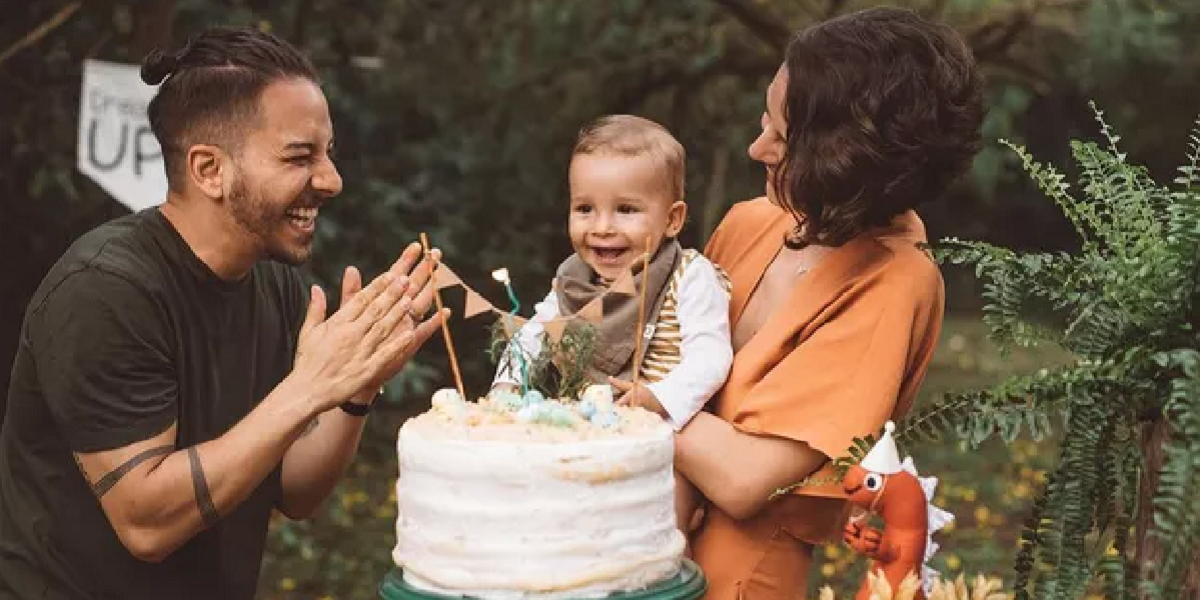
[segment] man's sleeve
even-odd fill
[[[170,322],[164,309],[148,293],[119,276],[93,269],[86,269],[67,276],[36,311],[36,323],[29,337],[45,402],[73,452],[87,453],[119,448],[159,434],[177,420],[177,378],[173,364]]]

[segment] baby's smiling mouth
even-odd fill
[[[599,260],[607,262],[614,261],[620,258],[627,250],[627,248],[611,248],[593,247],[592,250]]]

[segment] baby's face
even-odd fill
[[[611,283],[646,251],[654,252],[665,238],[677,235],[683,224],[686,214],[686,205],[669,197],[669,176],[652,157],[597,154],[579,154],[572,159],[569,174],[571,199],[569,223],[569,234],[574,250],[604,280]]]

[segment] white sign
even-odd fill
[[[166,199],[167,185],[160,147],[149,126],[147,107],[157,90],[157,86],[149,86],[141,80],[139,66],[87,60],[83,64],[83,73],[77,146],[77,168],[93,180],[118,201],[133,211],[159,205]]]

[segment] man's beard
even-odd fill
[[[289,225],[286,211],[290,206],[276,209],[259,194],[251,196],[244,177],[239,175],[232,184],[228,201],[231,213],[235,221],[260,248],[267,258],[293,266],[301,265],[307,261],[311,252],[311,245],[290,247],[278,237],[279,228]]]

